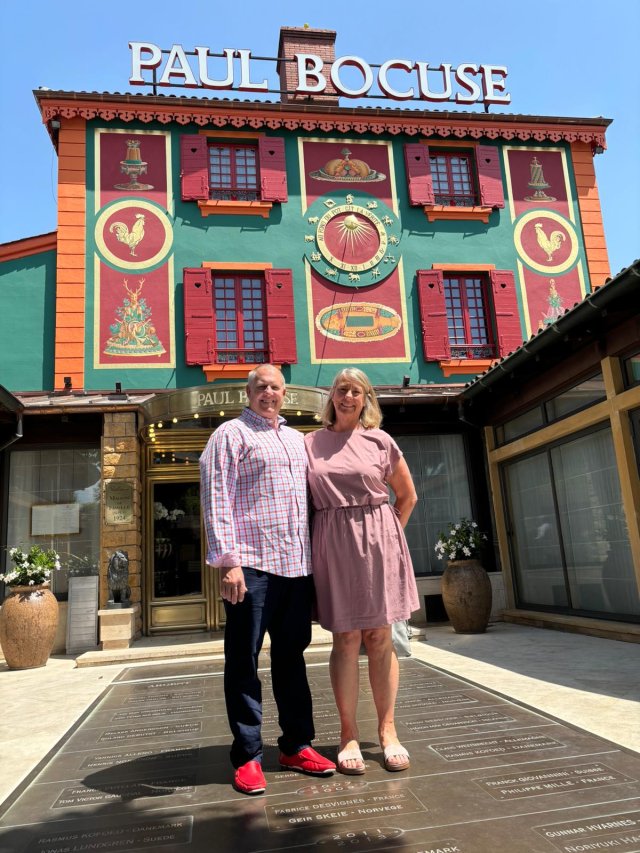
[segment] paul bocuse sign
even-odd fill
[[[302,95],[322,94],[329,80],[339,95],[354,98],[366,97],[376,85],[383,97],[398,100],[416,99],[431,102],[453,101],[459,103],[510,104],[511,96],[505,90],[507,67],[498,65],[463,63],[454,68],[448,62],[432,67],[428,62],[403,59],[390,59],[375,67],[360,57],[349,55],[336,58],[327,69],[321,57],[311,53],[295,53],[296,83],[293,93]],[[271,91],[267,79],[252,80],[253,65],[259,60],[252,58],[250,50],[224,48],[221,54],[213,54],[207,47],[199,46],[188,52],[181,45],[175,44],[167,51],[152,43],[129,42],[133,62],[130,85],[183,86],[189,88],[205,88],[214,90]],[[214,60],[222,60],[222,74],[216,78],[211,77],[210,63]],[[344,69],[355,69],[358,82],[347,85]],[[142,73],[159,71],[160,75],[152,81],[145,79]],[[390,82],[392,74],[396,83]]]

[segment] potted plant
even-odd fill
[[[16,546],[8,551],[14,566],[0,576],[8,588],[8,596],[0,609],[0,645],[9,669],[23,669],[39,667],[45,665],[53,647],[58,621],[58,602],[49,588],[51,574],[61,568],[60,558],[53,549],[44,550],[39,545],[32,545],[26,552]]]
[[[479,559],[482,546],[487,540],[487,536],[479,528],[475,521],[463,518],[459,521],[451,523],[446,532],[441,532],[434,547],[438,559],[447,560],[447,565],[442,578],[442,596],[445,609],[456,633],[481,633],[486,631],[492,604],[492,590],[489,578]]]

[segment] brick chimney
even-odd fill
[[[313,29],[306,27],[281,27],[278,50],[278,60],[293,60],[295,61],[278,61],[277,68],[282,92],[281,103],[317,103],[338,106],[339,96],[329,79],[330,68],[335,58],[335,47],[336,31],[330,30]],[[324,63],[323,71],[327,84],[323,94],[285,94],[286,90],[293,91],[297,83],[297,63],[294,58],[295,53],[309,53],[320,57]]]

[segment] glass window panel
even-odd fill
[[[552,478],[547,454],[545,452],[505,466],[509,518],[512,530],[511,539],[512,558],[519,604],[558,606],[566,606],[568,602],[564,579],[564,571],[554,504]]]
[[[9,493],[13,496],[8,507],[7,530],[7,547],[19,546],[24,550],[37,543],[44,549],[52,548],[58,552],[63,563],[78,567],[99,566],[101,480],[100,453],[98,448],[78,448],[67,447],[60,449],[11,451],[9,458]],[[34,505],[72,503],[78,505],[79,533],[54,533],[46,536],[32,535],[31,516]],[[65,599],[68,592],[67,565],[62,570],[52,575],[51,588],[58,598]],[[3,554],[0,564],[5,571],[11,563],[8,554]]]
[[[604,399],[606,395],[603,376],[600,372],[595,376],[555,397],[545,404],[549,421],[557,420],[573,412],[593,404]]]
[[[199,483],[158,483],[153,488],[154,525],[153,532],[154,549],[153,564],[153,594],[156,599],[201,595],[203,590],[203,568],[201,555]]]
[[[640,383],[640,353],[637,353],[624,360],[624,367],[625,379],[627,387],[631,387]]]
[[[573,608],[604,613],[640,614],[640,605],[625,517],[623,512],[619,479],[610,429],[606,428],[553,448],[551,454],[558,499],[558,507],[566,558],[569,587]]]
[[[406,532],[416,576],[443,571],[446,565],[436,558],[434,547],[440,533],[448,523],[462,517],[472,517],[471,502],[463,437],[458,434],[453,435],[401,436],[394,437],[404,454],[413,477],[419,500],[406,528]]]
[[[543,410],[540,406],[535,408],[503,424],[501,428],[501,443],[508,442],[518,437],[544,426]]]

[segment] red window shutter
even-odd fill
[[[213,363],[215,354],[215,322],[212,280],[211,270],[200,268],[185,268],[183,272],[183,279],[185,342],[185,363],[192,365]]]
[[[434,204],[435,200],[429,157],[429,149],[425,144],[405,144],[404,149],[408,188],[410,204],[416,206]]]
[[[261,197],[262,201],[284,202],[288,201],[284,139],[280,137],[260,137],[258,146],[261,187]]]
[[[509,270],[492,270],[490,274],[493,302],[494,317],[496,326],[498,345],[498,353],[500,357],[504,357],[518,348],[522,345],[523,339],[514,277],[514,273]]]
[[[494,146],[487,146],[477,145],[476,150],[476,158],[479,188],[480,204],[494,208],[504,208],[505,204],[499,153],[499,149]]]
[[[417,276],[419,303],[425,361],[437,361],[449,358],[451,353],[449,338],[442,270],[417,270]]]
[[[181,193],[183,201],[197,200],[201,199],[205,200],[209,198],[209,166],[207,137],[200,135],[184,135],[180,137],[181,149]]]
[[[293,275],[291,269],[266,269],[265,274],[265,283],[267,326],[267,336],[270,361],[275,364],[288,364],[297,363],[293,290]]]

